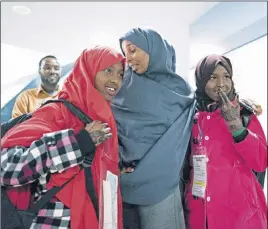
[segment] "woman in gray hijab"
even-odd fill
[[[124,207],[124,229],[184,229],[185,226],[179,186],[180,172],[189,141],[195,104],[194,92],[183,78],[175,73],[176,60],[174,48],[155,31],[148,29],[134,28],[120,39],[120,46],[127,60],[128,66],[122,88],[112,102],[112,106],[117,123],[118,129],[121,163],[122,168],[130,168],[127,173],[123,173],[120,181]]]

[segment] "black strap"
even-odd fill
[[[86,115],[82,110],[70,102],[66,100],[62,99],[57,99],[53,100],[48,100],[44,103],[41,105],[43,106],[47,104],[52,103],[58,102],[62,103],[76,116],[84,123],[88,123],[87,124],[92,122],[93,120]]]
[[[91,167],[84,167],[86,186],[87,193],[89,194],[91,200],[94,207],[97,219],[99,218],[99,213],[98,202],[97,195],[96,195],[93,183],[93,179],[91,169]]]
[[[36,202],[31,208],[26,211],[29,212],[33,214],[37,215],[40,209],[45,206],[48,202],[50,200],[71,181],[72,181],[76,174],[74,176],[67,181],[62,185],[58,187],[54,187],[46,192],[44,196],[37,201]],[[81,171],[80,169],[79,173]]]
[[[93,159],[93,157],[86,156],[84,159],[82,169],[84,168],[85,172],[86,187],[87,191],[88,194],[93,204],[96,213],[97,219],[98,217],[98,212],[99,214],[98,206],[98,202],[94,187],[94,184],[91,171],[91,166]],[[27,212],[30,212],[36,215],[42,207],[44,207],[52,198],[54,196],[72,180],[76,175],[74,175],[74,176],[64,183],[62,186],[58,187],[54,187],[46,192],[46,194],[37,201]],[[85,113],[76,106],[67,100],[61,99],[49,100],[42,104],[42,106],[46,105],[46,104],[58,102],[62,103],[76,116],[84,123],[91,123],[92,119],[88,117]]]
[[[20,116],[9,120],[3,123],[1,123],[1,140],[5,134],[12,128],[16,125],[23,122],[28,119],[31,118],[32,114],[30,113],[25,113]]]
[[[98,201],[96,193],[94,187],[93,177],[92,176],[91,165],[93,161],[94,157],[93,155],[85,157],[85,158],[83,162],[84,171],[85,175],[86,189],[89,196],[92,202],[93,206],[94,207],[97,219],[99,219],[99,214]]]

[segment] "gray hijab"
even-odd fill
[[[174,48],[156,32],[150,29],[135,28],[128,32],[125,36],[120,39],[120,45],[124,39],[129,41],[147,53],[150,58],[148,70],[143,74],[136,74],[131,68],[127,68],[123,85],[119,93],[112,101],[112,106],[117,124],[119,140],[120,156],[123,163],[128,164],[134,161],[138,163],[133,173],[123,174],[121,177],[121,190],[124,202],[141,205],[154,204],[168,196],[179,183],[179,174],[189,141],[191,130],[192,119],[195,104],[194,99],[194,93],[186,81],[181,77],[175,73],[176,60]]]

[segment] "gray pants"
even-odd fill
[[[124,229],[185,229],[185,225],[183,209],[181,199],[179,185],[169,196],[160,202],[154,205],[145,206],[141,206],[123,203],[123,207]]]

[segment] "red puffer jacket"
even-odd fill
[[[193,155],[197,152],[199,131],[199,126],[203,135],[203,143],[206,148],[207,160],[206,166],[207,168],[207,185],[204,199],[192,196],[193,176],[193,168],[191,171],[191,179],[186,189],[186,207],[189,212],[187,216],[188,229],[267,229],[267,205],[264,193],[252,170],[259,172],[264,171],[267,167],[267,146],[264,133],[258,120],[255,115],[251,115],[251,120],[248,126],[248,134],[244,140],[238,143],[235,143],[231,134],[227,127],[225,120],[221,116],[219,109],[214,112],[198,112],[195,117],[196,121],[192,130],[192,137],[190,162],[192,166]]]

